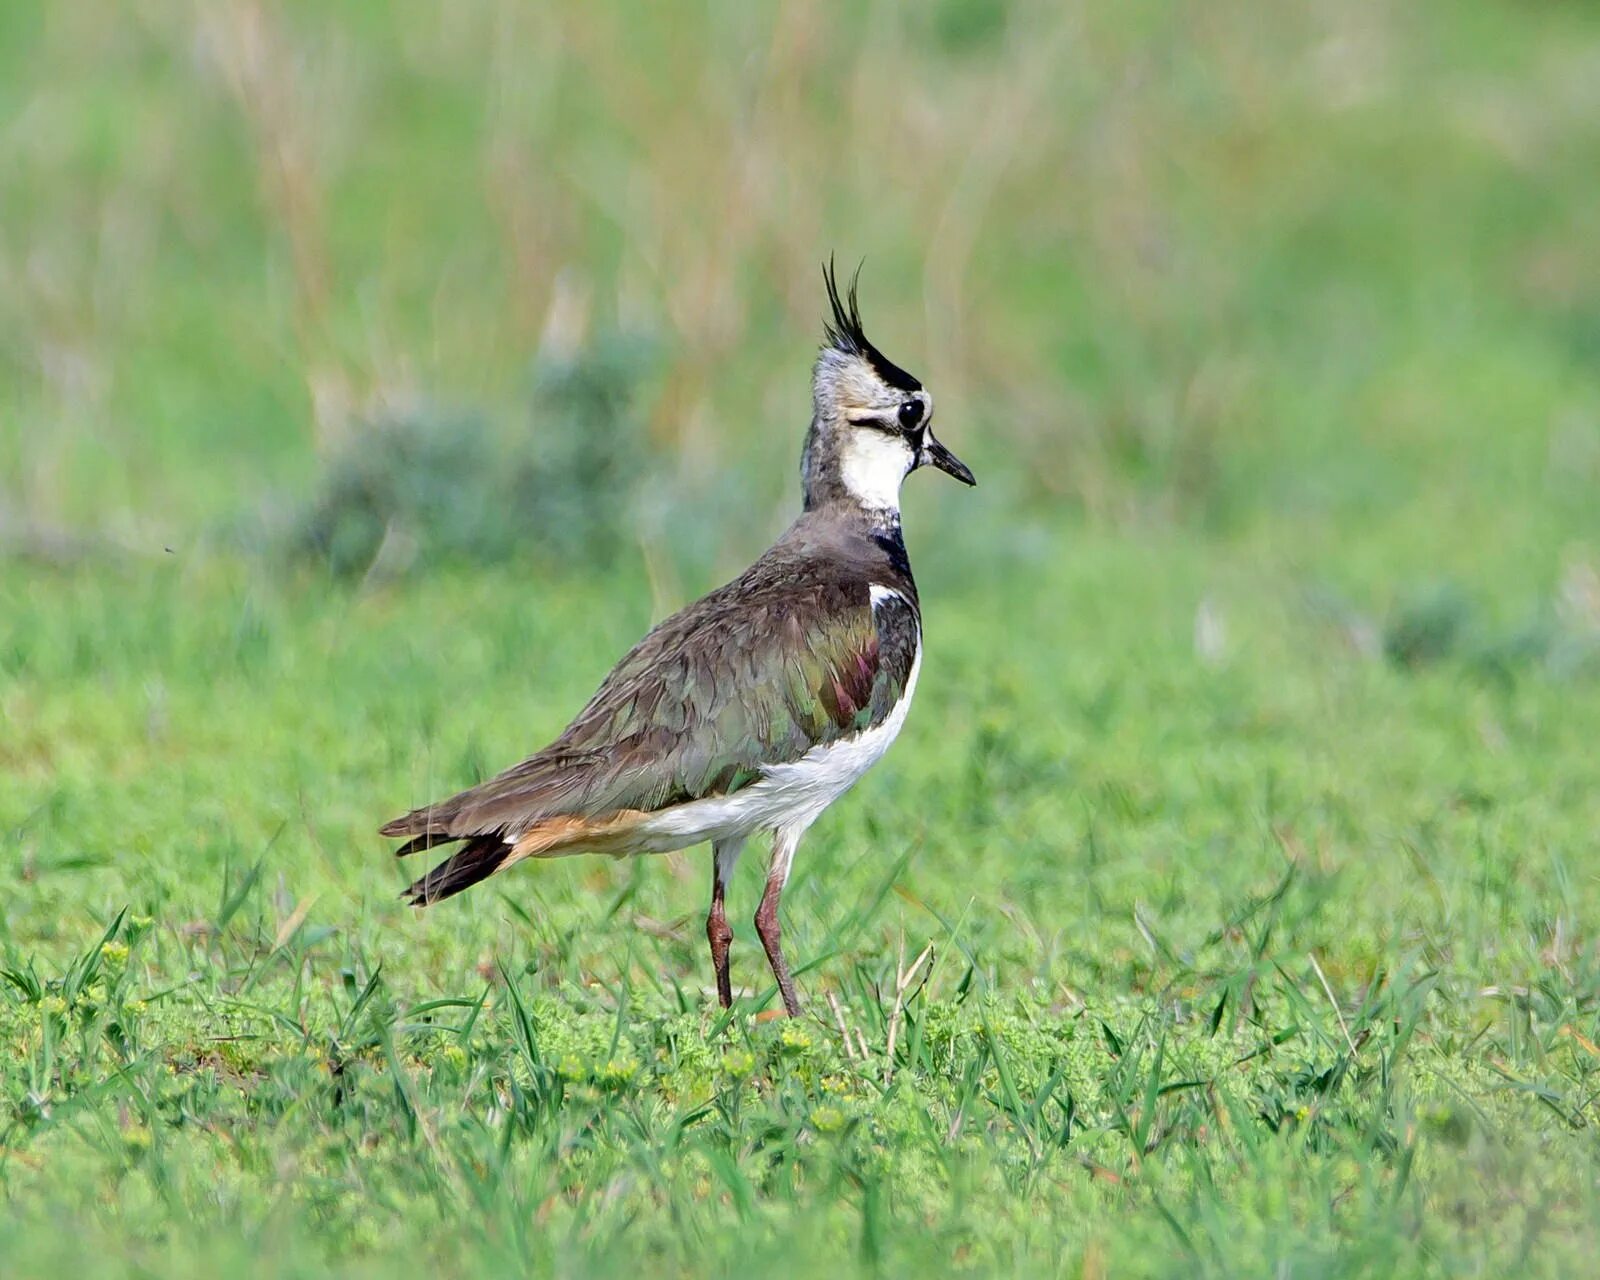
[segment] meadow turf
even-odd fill
[[[1580,6],[1017,6],[947,1],[911,9],[571,6],[5,6],[0,32],[0,1276],[903,1274],[1300,1277],[1586,1275],[1600,1243],[1600,749],[1600,97],[1600,29]],[[811,831],[784,899],[785,940],[808,1010],[783,1021],[751,923],[765,851],[752,845],[730,891],[736,1009],[717,1010],[703,930],[710,852],[537,863],[422,913],[398,902],[417,866],[392,860],[376,824],[542,745],[648,625],[754,556],[788,519],[818,308],[815,261],[868,253],[862,305],[875,340],[934,389],[941,435],[980,475],[977,491],[912,476],[905,523],[925,608],[927,660],[905,732],[881,765]]]

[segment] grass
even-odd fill
[[[1364,657],[1322,610],[1291,605],[1294,583],[1233,574],[1225,558],[1166,541],[1137,548],[1084,536],[1031,594],[928,577],[930,677],[899,749],[808,841],[785,906],[813,1016],[793,1026],[749,1017],[774,1000],[743,908],[733,956],[751,999],[723,1018],[706,992],[704,856],[539,865],[458,903],[413,916],[394,896],[407,878],[369,835],[375,817],[488,768],[554,728],[641,619],[634,590],[469,573],[360,597],[263,585],[231,567],[51,579],[49,609],[9,597],[6,810],[15,814],[16,880],[5,911],[6,1254],[38,1272],[91,1265],[183,1271],[218,1251],[247,1274],[388,1267],[422,1255],[443,1271],[823,1264],[842,1255],[891,1271],[959,1262],[976,1273],[1006,1270],[1334,1274],[1571,1269],[1593,1245],[1596,1163],[1587,1128],[1600,1078],[1590,849],[1596,766],[1586,744],[1600,688],[1524,672],[1487,679],[1459,660],[1416,671]],[[1192,641],[1198,582],[1227,627],[1225,650],[1206,659]],[[897,1002],[897,978],[927,946],[933,953]],[[751,910],[759,877],[747,865],[734,893]]]
[[[7,1275],[736,1273],[1383,1276],[1583,1274],[1600,1243],[1597,797],[1600,793],[1600,396],[1595,392],[1596,23],[1580,6],[997,6],[946,0],[914,9],[528,7],[5,7],[0,27],[0,907],[0,1252]],[[935,390],[942,434],[981,476],[971,494],[921,474],[908,484],[906,525],[927,611],[928,664],[896,750],[807,838],[784,907],[809,1016],[782,1022],[751,925],[762,854],[753,848],[733,885],[735,1012],[716,1010],[704,944],[707,853],[537,864],[422,914],[404,909],[377,822],[515,759],[553,734],[648,622],[737,569],[790,511],[820,256],[868,254],[864,305],[876,338]],[[493,496],[468,520],[424,480],[360,469],[363,423],[458,435],[464,501]],[[357,476],[349,561],[284,560],[276,533]],[[522,459],[573,477],[546,508],[507,500]],[[630,359],[630,408],[593,377],[618,352]],[[475,449],[506,464],[473,490]]]

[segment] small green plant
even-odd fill
[[[337,577],[357,576],[377,570],[404,570],[421,561],[452,559],[491,562],[507,557],[514,545],[513,521],[504,510],[503,473],[487,423],[481,416],[423,408],[389,414],[358,425],[324,468],[317,493],[305,511],[292,540],[293,551],[323,564]]]
[[[1406,669],[1420,668],[1457,655],[1468,638],[1473,618],[1472,603],[1458,587],[1446,584],[1414,591],[1397,602],[1384,628],[1383,639],[1384,653],[1393,664]]]
[[[535,370],[528,427],[511,433],[499,431],[486,415],[425,404],[393,410],[358,424],[324,467],[316,492],[296,522],[289,544],[295,557],[322,564],[337,577],[392,576],[445,564],[496,564],[528,556],[561,562],[607,563],[631,538],[638,485],[656,461],[634,403],[646,359],[642,345],[614,338]]]
[[[601,338],[575,356],[547,359],[534,368],[526,456],[514,470],[512,499],[537,546],[565,562],[607,564],[633,537],[640,485],[664,465],[652,444],[637,406],[639,385],[649,365],[649,350],[643,342],[616,335]]]

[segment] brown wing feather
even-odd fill
[[[517,813],[532,821],[545,812],[560,811],[562,804],[583,789],[584,782],[608,759],[604,752],[576,753],[560,750],[558,742],[485,782],[430,805],[422,806],[388,822],[378,829],[383,836],[415,836],[395,851],[398,857],[470,836],[501,832]]]
[[[815,744],[857,732],[882,718],[897,698],[911,660],[909,650],[884,663],[871,605],[870,583],[895,579],[893,566],[852,562],[834,548],[829,555],[779,556],[776,548],[738,579],[662,622],[622,659],[559,738],[547,748],[478,786],[394,819],[380,829],[388,837],[408,837],[398,855],[466,840],[455,855],[408,889],[412,901],[428,902],[453,893],[525,857],[567,851],[608,852],[625,842],[627,827],[650,812],[708,795],[728,793],[758,778],[763,764],[796,759]],[[915,613],[915,587],[906,577],[899,589]]]
[[[522,831],[558,813],[594,817],[630,808],[649,812],[711,794],[724,794],[754,779],[761,765],[797,758],[814,745],[856,731],[859,712],[868,704],[878,670],[877,641],[865,582],[855,590],[811,591],[762,602],[745,600],[738,611],[701,607],[694,616],[669,619],[626,656],[580,714],[551,746],[478,786],[410,812],[380,828],[383,835],[411,837],[399,852],[408,853],[476,835]]]

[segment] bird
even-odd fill
[[[770,836],[770,859],[754,922],[787,1016],[802,1010],[782,947],[778,905],[801,840],[816,819],[882,757],[903,726],[921,668],[922,611],[901,527],[900,485],[913,470],[931,466],[971,487],[974,473],[932,433],[933,397],[918,379],[885,357],[865,334],[858,302],[859,266],[842,298],[832,259],[822,268],[830,314],[813,368],[811,418],[801,454],[802,511],[773,545],[736,578],[659,623],[619,661],[581,711],[550,745],[480,784],[382,825],[382,836],[403,838],[399,856],[454,845],[456,850],[409,886],[402,896],[412,905],[431,905],[528,859],[585,853],[625,856],[712,845],[712,886],[706,929],[720,1006],[732,1006],[726,889],[747,839]]]

